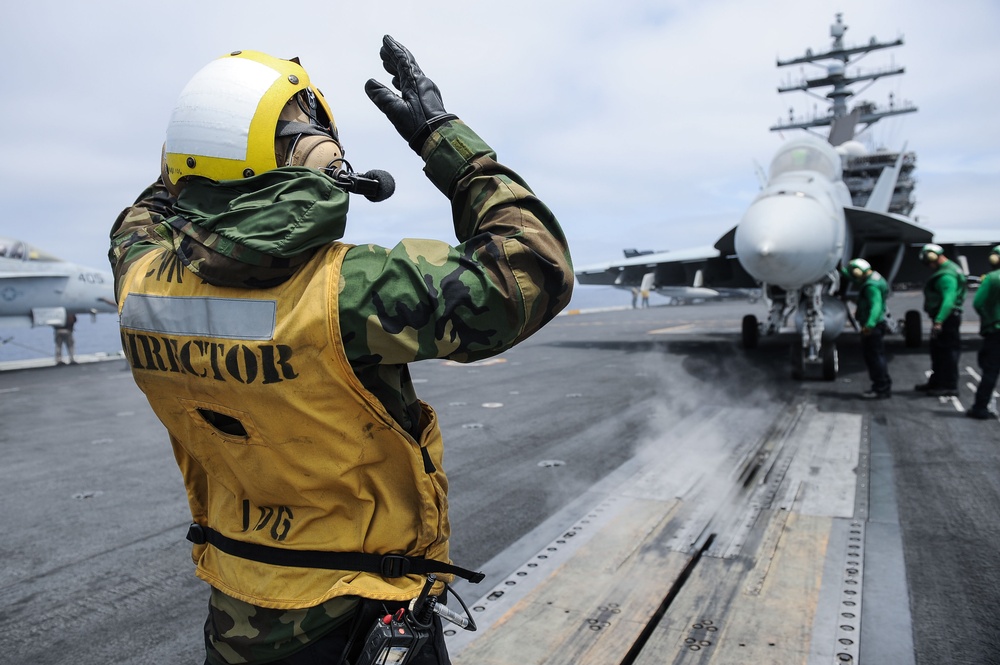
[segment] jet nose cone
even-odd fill
[[[844,234],[842,219],[814,198],[792,194],[767,196],[754,202],[745,213],[736,230],[735,245],[738,259],[746,271],[757,280],[789,289],[816,282],[833,269],[842,251]]]

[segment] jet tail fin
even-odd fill
[[[905,143],[894,165],[890,167],[885,167],[881,173],[866,204],[864,209],[883,213],[888,212],[896,185],[898,180],[903,159],[905,155],[906,147]]]

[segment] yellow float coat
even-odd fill
[[[286,549],[399,554],[449,562],[447,480],[442,468],[443,443],[435,412],[424,403],[419,442],[398,426],[376,398],[358,381],[345,355],[337,313],[340,267],[348,246],[335,243],[322,248],[285,283],[267,290],[211,286],[181,266],[173,252],[152,251],[131,268],[119,296],[123,346],[136,382],[168,431],[176,459],[182,472],[194,521],[238,541]],[[260,606],[279,609],[308,608],[336,596],[353,595],[386,600],[404,600],[417,596],[424,579],[416,575],[388,579],[369,573],[272,565],[230,555],[207,543],[192,548],[198,576],[227,595]]]

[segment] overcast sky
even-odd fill
[[[917,155],[916,216],[933,230],[968,229],[1000,232],[996,200],[1000,189],[1000,39],[1000,4],[993,0],[685,0],[589,2],[577,0],[464,0],[301,3],[215,0],[164,2],[7,2],[0,23],[0,50],[4,55],[1,92],[0,234],[25,240],[63,258],[96,267],[106,268],[107,234],[115,218],[157,174],[160,149],[172,105],[188,79],[208,61],[235,49],[258,49],[280,57],[297,56],[331,103],[349,160],[359,172],[380,167],[396,177],[397,193],[382,204],[353,199],[346,241],[394,245],[402,236],[452,239],[448,203],[421,174],[422,165],[362,90],[370,76],[388,82],[377,54],[385,32],[409,47],[426,73],[439,85],[446,105],[494,147],[501,161],[520,173],[563,223],[577,267],[618,258],[623,248],[682,249],[711,244],[736,223],[759,187],[754,164],[766,168],[782,137],[767,130],[794,107],[797,116],[827,107],[803,93],[777,94],[778,84],[819,69],[777,68],[774,62],[830,47],[829,28],[837,12],[843,12],[848,45],[904,37],[904,46],[866,56],[863,68],[904,65],[908,73],[875,83],[863,97],[884,105],[890,92],[919,106],[919,112],[877,124],[872,139],[896,150],[907,144]]]

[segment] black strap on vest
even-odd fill
[[[191,523],[186,539],[196,544],[210,544],[225,553],[234,556],[272,565],[367,572],[387,578],[403,577],[410,574],[423,575],[431,573],[451,573],[474,583],[480,583],[486,576],[481,572],[475,572],[450,564],[430,559],[389,554],[385,555],[366,553],[307,550],[291,550],[240,541],[225,536],[209,527]]]

